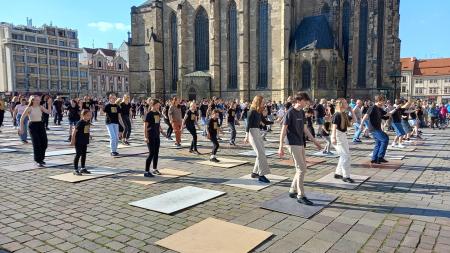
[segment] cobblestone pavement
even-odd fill
[[[393,153],[406,155],[401,168],[396,170],[366,168],[362,166],[352,168],[354,173],[372,177],[356,190],[348,190],[321,186],[313,182],[333,171],[338,158],[331,158],[322,163],[310,167],[306,177],[306,190],[339,195],[337,200],[310,219],[306,219],[261,209],[261,203],[287,191],[290,183],[285,181],[257,192],[220,184],[229,179],[239,177],[249,173],[253,166],[254,158],[239,157],[252,163],[229,169],[214,168],[201,165],[194,162],[207,159],[207,155],[198,156],[188,155],[178,150],[166,148],[161,149],[160,168],[172,168],[192,172],[191,175],[148,186],[138,185],[125,180],[123,174],[72,184],[54,180],[47,177],[70,171],[71,166],[33,170],[25,172],[11,172],[1,168],[6,165],[17,164],[31,161],[31,144],[15,146],[21,152],[9,153],[0,153],[0,252],[172,252],[153,244],[157,241],[207,218],[211,217],[271,232],[275,235],[256,248],[255,252],[391,252],[449,252],[450,242],[450,174],[449,149],[450,131],[424,129],[424,133],[435,133],[413,152],[397,151]],[[146,198],[180,188],[185,186],[194,186],[223,191],[228,194],[171,215],[162,214],[130,206],[129,202]],[[102,140],[108,135],[103,124],[100,120],[94,128],[94,139],[88,149],[87,168],[99,165],[143,171],[145,155],[114,159],[109,156],[108,143]],[[353,164],[367,161],[372,145],[362,144],[351,147]],[[277,164],[278,158],[272,156],[269,160],[273,174],[293,177],[293,167]],[[222,142],[218,157],[238,157],[238,151],[251,149],[242,144],[237,148],[229,148],[226,142]],[[49,150],[68,148],[56,140],[65,140],[67,135],[57,135],[57,131],[49,131]],[[10,126],[5,126],[0,135],[0,145],[17,136]],[[142,143],[142,124],[135,119],[132,143]],[[275,140],[279,128],[275,127],[268,137]],[[199,135],[201,143],[208,148],[212,146]],[[238,141],[242,143],[243,131],[239,126]],[[266,148],[276,148],[276,143],[266,142]],[[306,152],[313,151],[310,144]],[[72,156],[59,157],[70,160]],[[189,134],[183,134],[188,139]]]

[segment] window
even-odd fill
[[[415,93],[418,94],[423,94],[423,89],[425,88],[421,88],[417,87],[415,89]]]
[[[70,58],[78,58],[78,53],[74,52],[70,52]]]
[[[78,48],[78,43],[76,42],[69,42],[69,47],[74,48]]]
[[[122,70],[122,64],[120,62],[118,65],[118,69],[121,70]]]
[[[61,40],[59,42],[59,46],[67,46],[67,43],[65,41]]]
[[[401,86],[401,92],[404,93],[406,92],[406,86]]]
[[[77,35],[76,36],[76,32],[70,31],[67,32],[69,38],[72,39],[76,39]]]
[[[450,92],[450,87],[445,87],[444,89],[444,93],[447,94],[449,94]]]
[[[28,53],[35,54],[38,52],[37,48],[35,47],[25,47],[28,49]]]
[[[97,67],[100,68],[102,68],[102,62],[100,61],[97,62]]]
[[[38,48],[38,53],[41,54],[47,54],[47,49],[45,48]]]
[[[13,32],[12,37],[12,39],[19,40],[23,40],[24,38],[22,34],[14,34]]]
[[[32,74],[37,74],[37,68],[35,67],[28,67],[28,72]]]
[[[46,68],[39,68],[39,73],[42,74],[47,74],[48,73],[48,69]]]
[[[57,40],[55,39],[49,39],[49,44],[56,45],[57,45]]]
[[[52,56],[57,56],[58,54],[57,50],[53,49],[49,49],[49,54]]]
[[[230,2],[228,12],[228,27],[229,49],[228,59],[229,71],[229,82],[228,80],[229,89],[238,89],[238,79],[237,77],[238,69],[237,60],[238,62],[237,47],[238,49],[237,40],[238,33],[237,26],[237,13],[236,4],[234,0]]]
[[[56,69],[50,69],[50,74],[56,76],[58,75],[58,70]]]
[[[60,60],[60,65],[63,66],[68,66],[68,62],[65,60]]]
[[[343,51],[345,64],[344,81],[344,87],[347,87],[348,77],[348,73],[347,68],[348,70],[349,50],[350,26],[351,9],[350,5],[348,1],[343,2],[343,7],[342,28],[342,33],[343,47],[344,53]]]
[[[16,73],[24,73],[25,72],[25,68],[22,66],[17,66],[17,64],[15,69]]]
[[[25,39],[26,41],[35,42],[36,42],[36,37],[35,36],[27,35],[26,34]]]
[[[47,38],[39,37],[37,37],[37,42],[40,43],[46,44],[47,42]]]
[[[368,37],[367,33],[368,27],[368,5],[367,0],[361,0],[360,6],[359,27],[359,34],[358,39],[359,37],[358,62],[358,73],[357,86],[360,88],[365,88],[366,86],[367,57]]]
[[[62,69],[61,74],[63,77],[68,77],[69,73],[67,70],[63,70]]]
[[[259,57],[258,66],[258,79],[257,88],[268,88],[268,35],[269,9],[267,0],[260,0],[258,9],[259,13],[258,34],[258,53]]]
[[[421,79],[416,79],[415,82],[417,84],[422,84],[423,82],[423,80]]]
[[[78,77],[78,71],[71,71],[71,77]]]
[[[58,36],[61,37],[66,37],[66,33],[65,30],[58,30]]]
[[[196,70],[204,71],[209,69],[209,22],[207,14],[204,8],[200,7],[196,14],[195,21],[195,66]]]
[[[431,83],[435,83],[436,84],[437,83],[437,79],[432,79],[428,81]]]
[[[178,76],[178,41],[177,18],[175,13],[172,13],[171,18],[171,44],[172,64],[172,77],[171,90],[176,92],[177,88]]]
[[[67,57],[68,56],[68,52],[66,51],[60,51],[59,55],[60,53],[60,57]]]
[[[87,77],[87,72],[85,71],[80,71],[80,77],[85,78]]]
[[[405,83],[407,82],[407,77],[406,76],[402,76],[402,82]]]
[[[39,64],[48,64],[48,62],[47,58],[39,58]]]
[[[432,94],[438,94],[438,88],[436,87],[432,87],[430,88],[429,89],[429,93]]]
[[[302,89],[309,89],[311,86],[311,66],[309,62],[308,61],[304,61],[302,64]]]
[[[319,64],[318,73],[318,87],[321,88],[327,88],[327,66],[325,61],[321,61]]]
[[[28,56],[27,58],[27,62],[30,63],[35,63],[33,64],[37,63],[37,57]]]
[[[19,62],[25,62],[25,58],[24,55],[14,55],[13,57],[14,61]]]
[[[71,61],[70,64],[71,67],[78,67],[78,62]]]
[[[378,0],[378,16],[377,33],[378,37],[377,44],[377,64],[376,69],[377,87],[382,87],[383,85],[383,61],[384,51],[383,53],[384,45],[384,32],[385,10],[385,5],[384,0]]]

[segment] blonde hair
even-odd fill
[[[33,106],[34,101],[35,97],[36,96],[32,95],[29,97],[28,106]]]
[[[117,100],[116,98],[115,104],[120,104],[122,102],[122,98],[118,98]]]
[[[350,128],[350,121],[348,117],[348,114],[344,111],[343,106],[346,102],[345,98],[340,98],[336,100],[336,112],[339,113],[340,113],[341,119],[340,128],[343,129],[347,129],[349,126]]]
[[[262,113],[265,108],[264,107],[262,104],[264,98],[260,95],[256,95],[254,98],[250,107],[251,110],[254,110],[260,113]]]

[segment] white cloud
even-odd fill
[[[102,32],[105,32],[113,30],[123,31],[127,31],[131,29],[131,26],[120,22],[116,23],[107,22],[101,21],[97,22],[92,22],[87,25],[90,27],[92,27],[97,29]]]

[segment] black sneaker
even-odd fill
[[[313,202],[312,202],[308,199],[305,197],[300,197],[302,198],[297,198],[297,202],[301,204],[309,205],[310,206],[314,205]]]
[[[388,161],[383,158],[379,158],[378,161],[381,163],[388,163]]]
[[[153,170],[152,174],[157,175],[161,175],[161,173],[156,169],[154,170]]]
[[[117,152],[113,152],[112,151],[111,156],[115,157],[119,155],[119,153]]]
[[[370,163],[373,164],[379,164],[381,163],[377,160],[379,159],[375,160],[371,160]]]
[[[298,194],[294,192],[289,192],[289,197],[292,198],[296,198]]]
[[[144,177],[154,177],[154,175],[153,174],[149,172],[145,172],[144,175]]]
[[[44,168],[45,167],[43,163],[36,163],[36,167],[40,168]]]
[[[335,174],[334,177],[336,179],[341,179],[344,177],[341,175]]]
[[[189,153],[194,153],[194,150],[189,150]]]
[[[350,183],[354,183],[354,180],[349,177],[341,179],[345,182]]]
[[[80,173],[85,174],[90,174],[92,173],[85,168],[82,168],[80,171]]]
[[[258,178],[259,176],[259,174],[255,173],[251,173],[251,178]]]
[[[269,181],[265,176],[259,176],[258,179],[259,182],[266,183],[270,183],[270,179]]]
[[[210,158],[210,162],[220,163],[218,162],[220,162],[217,158],[213,157],[215,158]]]
[[[82,176],[82,173],[80,171],[76,170],[73,172],[73,175],[80,176]]]

